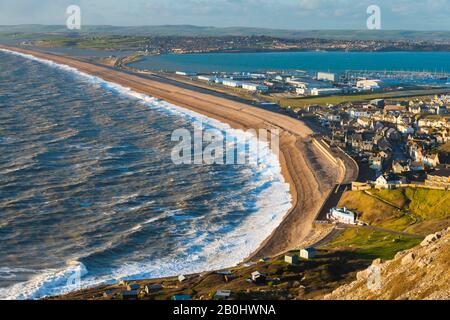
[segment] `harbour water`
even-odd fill
[[[198,54],[147,56],[143,60],[132,63],[131,66],[144,69],[173,71],[182,70],[201,72],[213,72],[217,71],[234,72],[245,72],[267,70],[296,70],[341,72],[347,70],[406,70],[411,71],[450,72],[450,52],[315,52],[280,52],[258,53],[214,53]]]
[[[179,128],[193,129],[192,122],[201,120],[211,127],[226,131],[228,126],[213,120],[66,67],[22,56],[0,51],[0,253],[0,299],[33,299],[107,282],[183,274],[232,266],[247,257],[279,224],[291,205],[289,190],[275,156],[269,152],[256,165],[174,165],[171,160],[172,131]],[[235,129],[234,135],[243,134]]]

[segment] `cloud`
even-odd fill
[[[0,24],[19,24],[30,23],[53,24],[64,24],[66,7],[71,4],[79,4],[82,9],[83,24],[141,25],[184,24],[221,26],[250,26],[274,28],[307,29],[365,29],[367,16],[366,10],[369,5],[374,4],[381,6],[384,29],[421,29],[450,30],[450,22],[448,18],[450,11],[450,0],[283,0],[126,0],[11,0],[0,0]]]

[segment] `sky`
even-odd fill
[[[0,0],[0,25],[31,24],[40,24],[63,25],[66,21],[65,11],[70,4],[79,5],[81,9],[82,24],[91,25],[115,25],[119,26],[150,25],[174,25],[187,24],[203,26],[230,27],[235,26],[276,28],[281,29],[350,29],[361,30],[367,28],[367,7],[375,4],[381,8],[381,28],[388,30],[443,30],[450,31],[450,0]]]

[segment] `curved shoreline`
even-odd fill
[[[300,145],[313,132],[306,125],[298,120],[249,105],[163,83],[84,62],[72,58],[10,47],[0,45],[4,49],[18,52],[72,67],[80,71],[132,89],[137,92],[149,95],[175,105],[186,108],[225,123],[236,129],[280,129],[280,156],[279,160],[282,174],[289,185],[292,199],[292,207],[285,215],[281,223],[250,257],[249,259],[265,256],[273,256],[296,247],[301,240],[305,239],[311,230],[317,212],[325,199],[326,190],[318,180],[308,162]]]

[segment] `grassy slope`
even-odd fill
[[[290,106],[293,108],[301,107],[299,108],[306,107],[312,105],[322,105],[331,104],[335,105],[340,104],[345,102],[360,101],[369,101],[375,99],[393,99],[404,100],[407,98],[411,98],[424,99],[430,96],[425,91],[423,95],[418,95],[416,91],[409,94],[408,91],[404,91],[400,92],[396,91],[397,92],[379,93],[356,94],[352,95],[342,95],[319,97],[310,97],[288,98],[278,98],[274,97],[266,98],[281,105],[282,107],[286,107]]]
[[[359,213],[359,218],[370,225],[396,231],[425,235],[447,228],[450,224],[450,192],[434,190],[405,188],[394,190],[371,190],[370,192],[373,196],[364,192],[349,192],[345,193],[339,204]],[[420,239],[361,228],[351,228],[346,230],[338,237],[322,248],[327,249],[350,250],[360,258],[374,258],[391,259],[398,252],[415,246],[420,243]]]
[[[343,232],[340,236],[330,243],[323,247],[325,249],[341,249],[350,250],[356,258],[372,260],[379,258],[387,260],[393,258],[397,252],[414,247],[420,243],[421,239],[411,237],[394,235],[386,233],[360,228],[351,228]]]
[[[347,192],[340,201],[339,206],[344,206],[361,214],[359,219],[371,225],[387,228],[398,231],[423,234],[424,235],[436,231],[436,227],[445,227],[449,220],[450,214],[450,192],[435,190],[419,189],[405,188],[407,189],[387,190],[370,190],[371,196],[363,192]]]

